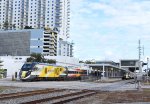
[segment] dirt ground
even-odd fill
[[[113,92],[99,92],[95,95],[84,99],[81,99],[73,103],[82,104],[112,104],[116,103],[114,104],[119,103],[134,103],[136,104],[136,102],[149,102],[150,104],[150,89],[143,89],[143,91],[136,91],[138,90],[132,91],[125,91],[119,92],[121,91]]]

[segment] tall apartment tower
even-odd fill
[[[68,37],[69,39],[69,31],[70,13],[70,0],[0,0],[0,29],[22,29],[26,26],[30,26],[33,28],[57,28],[60,34],[59,38],[61,38],[65,41]]]
[[[70,0],[0,0],[0,30],[18,30],[26,28],[36,28],[34,29],[50,28],[54,30],[54,31],[58,31],[57,42],[57,55],[60,56],[68,56],[68,51],[66,51],[66,49],[68,50],[68,45],[70,45],[69,47],[72,47],[72,44],[68,44],[70,43],[66,40],[69,38],[70,16]],[[59,42],[61,41],[65,41],[66,44],[65,45],[63,43],[65,42]],[[62,46],[63,45],[63,47],[58,47],[61,46]],[[64,46],[65,46],[67,47],[64,48]],[[69,56],[72,57],[72,55]],[[71,52],[70,50],[69,53]]]

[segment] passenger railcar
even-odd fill
[[[80,79],[82,75],[83,76],[87,75],[87,70],[81,69],[82,68],[68,67],[58,66],[50,64],[41,63],[37,63],[33,62],[31,63],[25,63],[22,67],[19,73],[20,80],[25,81],[43,80],[65,80]]]
[[[122,80],[134,79],[134,73],[129,71],[127,72],[128,71],[123,71],[122,74]]]

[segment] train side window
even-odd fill
[[[38,67],[34,67],[33,70],[38,70]]]

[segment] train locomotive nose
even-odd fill
[[[21,78],[25,78],[27,73],[26,71],[22,71],[21,74]]]
[[[22,71],[20,74],[20,78],[25,78],[31,74],[31,71]]]

